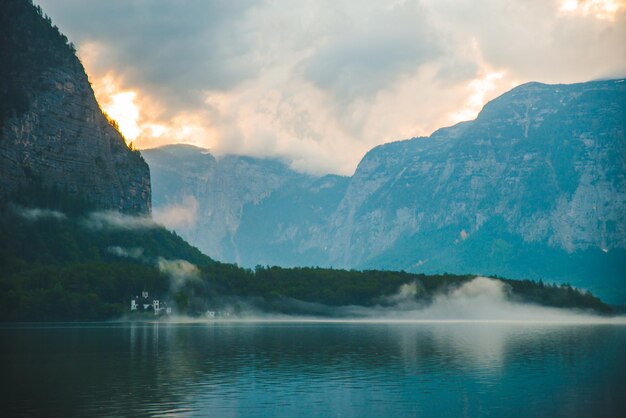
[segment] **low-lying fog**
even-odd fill
[[[515,301],[511,296],[507,285],[500,280],[484,277],[477,277],[459,287],[435,296],[431,304],[415,300],[420,291],[419,283],[404,284],[395,295],[386,298],[378,305],[372,307],[356,306],[333,307],[290,299],[285,299],[281,302],[290,309],[306,313],[298,315],[271,314],[262,312],[243,302],[239,302],[244,308],[241,314],[228,321],[286,321],[347,322],[351,321],[374,322],[488,321],[499,322],[615,323],[626,324],[626,317],[610,317],[600,316],[591,312],[569,309],[552,308]],[[173,316],[170,321],[193,322],[203,322],[207,319]]]

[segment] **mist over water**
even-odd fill
[[[592,313],[573,310],[546,307],[514,301],[507,284],[499,280],[483,277],[476,278],[446,292],[436,295],[431,304],[426,304],[416,301],[415,297],[419,292],[419,286],[414,284],[408,285],[403,285],[397,294],[387,299],[396,302],[393,306],[366,308],[351,307],[341,308],[341,312],[369,318],[428,320],[456,320],[539,321],[565,321],[569,322],[586,321],[597,321],[603,319]]]
[[[274,308],[280,307],[287,312],[298,312],[291,314],[281,314],[261,309],[253,299],[230,297],[222,304],[227,307],[237,304],[241,307],[241,313],[235,317],[230,317],[226,321],[277,322],[399,322],[513,322],[587,324],[626,324],[626,316],[601,316],[591,311],[548,307],[517,301],[506,283],[496,279],[484,277],[477,277],[457,287],[453,287],[436,295],[429,301],[418,298],[423,291],[419,282],[408,283],[401,286],[396,294],[382,298],[380,304],[369,307],[352,305],[336,307],[287,298],[274,303]],[[169,322],[204,322],[208,320],[204,317],[196,318],[181,316],[169,317]]]

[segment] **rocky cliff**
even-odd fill
[[[39,8],[24,0],[3,0],[0,4],[0,135],[0,198],[6,198],[21,188],[33,183],[40,183],[45,187],[54,187],[85,199],[98,209],[111,209],[133,213],[148,213],[151,206],[151,196],[149,168],[139,153],[129,149],[114,123],[108,120],[99,107],[84,69],[75,54],[74,48],[42,12]]]
[[[210,255],[245,264],[318,265],[352,268],[404,269],[409,271],[496,274],[512,277],[564,281],[594,289],[613,289],[626,298],[626,181],[626,83],[623,79],[567,85],[523,84],[486,105],[476,120],[439,130],[427,138],[417,138],[378,146],[366,155],[351,178],[331,176],[314,178],[297,174],[283,166],[269,175],[259,168],[267,161],[230,156],[218,170],[219,162],[205,154],[206,167],[193,172],[180,161],[195,161],[190,154],[175,161],[161,149],[145,153],[154,175],[155,202],[175,196],[180,187],[203,203],[195,236],[183,235]]]
[[[221,260],[235,262],[247,265],[269,261],[266,251],[273,255],[281,244],[291,245],[310,236],[315,228],[319,229],[323,224],[318,210],[327,210],[328,202],[303,201],[304,191],[310,189],[318,196],[325,196],[324,192],[341,177],[329,176],[322,180],[296,172],[280,161],[230,155],[216,158],[206,150],[188,145],[172,145],[142,151],[153,172],[154,206],[158,209],[182,205],[184,209],[191,212],[195,222],[178,227],[177,231],[208,254]],[[283,257],[299,257],[293,248],[281,252]],[[297,222],[300,233],[293,229],[287,231],[289,221]]]
[[[442,247],[454,247],[486,228],[492,233],[516,235],[523,243],[540,243],[569,252],[592,249],[605,252],[626,248],[626,84],[623,79],[568,85],[548,85],[532,83],[521,86],[487,104],[476,120],[436,131],[430,138],[418,138],[377,147],[368,153],[359,165],[344,198],[329,224],[330,259],[342,265],[359,265],[365,263],[409,237],[423,237],[429,241],[434,233],[444,242]],[[425,255],[407,258],[401,267],[410,268],[416,263],[427,263]]]

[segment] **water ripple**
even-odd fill
[[[594,416],[611,416],[624,411],[626,327],[605,325],[581,326],[510,326],[506,324],[225,324],[167,325],[158,324],[124,324],[102,327],[73,326],[0,328],[3,378],[12,383],[2,393],[3,416],[189,416],[394,416],[434,415],[438,416],[499,415],[515,410],[517,416],[583,416],[592,410]]]

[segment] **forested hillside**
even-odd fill
[[[475,277],[444,274],[431,276],[401,272],[340,270],[319,268],[287,268],[257,266],[254,270],[214,261],[173,233],[155,224],[149,217],[97,211],[58,190],[24,190],[11,204],[4,204],[0,209],[0,308],[0,321],[93,320],[115,319],[129,314],[129,299],[145,289],[171,303],[178,314],[197,316],[208,310],[227,307],[243,314],[242,309],[273,313],[331,315],[323,306],[335,307],[350,305],[370,306],[386,303],[385,298],[396,294],[402,285],[417,283],[422,291],[411,298],[427,304],[436,296],[471,280]],[[591,294],[579,291],[567,285],[557,286],[529,281],[502,280],[510,287],[511,299],[548,306],[592,309],[605,314],[611,309]],[[314,309],[300,302],[322,305]]]

